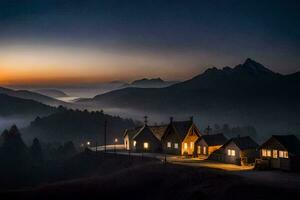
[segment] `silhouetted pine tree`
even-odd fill
[[[13,125],[10,129],[9,131],[4,131],[2,135],[1,157],[2,161],[6,164],[11,165],[18,165],[22,164],[23,165],[29,161],[29,158],[28,149],[21,137],[21,135],[17,127],[18,126]]]
[[[36,137],[33,141],[33,143],[31,147],[30,148],[30,152],[33,164],[35,165],[39,165],[43,164],[44,160],[44,157],[41,145],[38,139]]]

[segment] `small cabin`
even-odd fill
[[[162,149],[161,142],[154,134],[150,127],[146,124],[133,136],[132,140],[133,142],[133,150],[137,152],[161,152]]]
[[[196,141],[195,146],[196,146],[195,151],[195,155],[198,156],[203,156],[207,157],[213,153],[215,151],[223,146],[228,140],[224,135],[220,133],[221,134],[204,135]]]
[[[190,120],[186,121],[173,121],[173,118],[170,118],[170,122],[162,138],[162,144],[163,150],[164,152],[169,154],[180,155],[193,156],[194,154],[195,147],[195,143],[201,136],[200,132],[196,125],[194,124],[193,119],[194,118],[190,118]]]
[[[209,156],[209,159],[215,160],[231,164],[242,165],[247,165],[251,164],[255,162],[255,159],[259,157],[259,153],[258,150],[259,146],[251,137],[247,136],[243,137],[239,137],[233,138],[229,140],[220,148],[214,152]]]
[[[133,138],[138,132],[142,127],[137,127],[134,129],[126,129],[124,132],[123,136],[124,140],[124,144],[125,150],[133,150]]]
[[[294,135],[274,135],[264,143],[261,145],[260,150],[260,156],[262,160],[267,160],[268,166],[268,168],[286,170],[299,171],[300,169],[300,140]]]

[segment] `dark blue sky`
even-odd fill
[[[199,71],[208,66],[221,66],[238,64],[248,57],[255,59],[276,71],[284,73],[291,73],[300,70],[300,1],[219,1],[191,1],[129,1],[61,0],[22,0],[1,0],[0,5],[0,42],[6,45],[20,43],[34,45],[38,44],[49,45],[57,45],[69,47],[103,48],[113,52],[136,52],[148,54],[159,54],[168,56],[187,55],[185,59],[191,59],[190,65],[199,67]]]

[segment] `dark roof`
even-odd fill
[[[273,137],[285,147],[288,152],[295,154],[300,155],[300,140],[294,135],[275,135],[271,136]]]
[[[127,134],[130,140],[131,139],[139,132],[139,129],[140,131],[142,127],[140,126],[141,127],[137,127],[134,129],[126,129],[123,136],[125,137]]]
[[[132,137],[132,139],[136,139],[136,137],[137,137],[141,134],[147,134],[151,135],[158,140],[159,140],[154,134],[150,127],[148,125],[144,125],[143,127],[138,130],[136,134]]]
[[[161,139],[163,136],[167,128],[167,125],[161,125],[159,126],[149,126],[149,127],[153,133],[156,138],[160,140],[161,140]]]
[[[224,145],[225,146],[227,145],[231,142],[235,143],[240,150],[255,149],[259,147],[259,146],[252,138],[248,136],[243,136],[245,137],[239,137],[233,138],[226,142]]]
[[[221,145],[225,144],[228,140],[223,134],[213,134],[211,135],[202,135],[201,139],[199,140],[203,140],[202,139],[206,142],[208,146],[212,146]]]
[[[172,122],[172,124],[175,129],[181,138],[184,138],[193,124],[194,123],[190,120],[188,121],[176,121]]]

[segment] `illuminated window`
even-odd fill
[[[144,146],[144,149],[148,149],[149,147],[149,143],[145,142],[143,146]]]
[[[174,143],[174,148],[177,149],[178,149],[178,143]]]
[[[235,156],[235,150],[232,150],[231,153],[232,156]]]
[[[190,147],[192,150],[193,146],[193,142],[190,142]]]
[[[262,149],[262,156],[265,157],[267,156],[267,150],[266,149]]]
[[[228,156],[235,156],[236,154],[235,150],[230,149],[229,148],[227,152]]]
[[[271,150],[267,150],[267,157],[271,157]]]
[[[133,146],[136,147],[136,141],[133,141]]]
[[[288,158],[288,152],[286,151],[279,151],[279,157],[282,158]]]
[[[206,146],[204,146],[203,149],[203,154],[206,154]]]
[[[278,151],[277,150],[273,150],[273,158],[278,158]]]
[[[167,142],[167,147],[170,148],[171,148],[171,142]]]
[[[187,150],[187,143],[184,143],[183,146],[184,149]]]
[[[201,154],[201,146],[198,146],[197,149],[197,154]]]
[[[286,151],[279,151],[279,157],[282,158],[288,158],[288,152]]]

